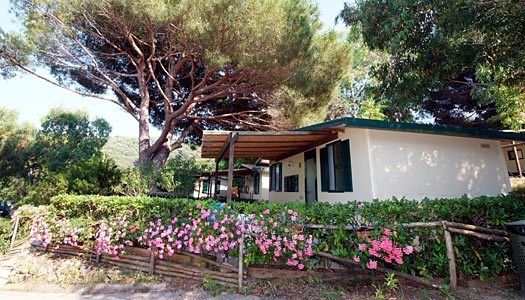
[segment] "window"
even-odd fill
[[[209,184],[208,180],[204,181],[201,183],[203,184],[202,189],[202,193],[208,193],[208,188]]]
[[[220,194],[220,189],[221,191],[220,184],[221,183],[220,180],[217,180],[215,194]]]
[[[515,154],[513,150],[511,150],[507,152],[509,160],[516,160]],[[523,159],[523,154],[522,149],[517,149],[518,157],[519,159]]]
[[[338,141],[328,145],[324,148],[320,149],[321,171],[321,190],[331,192],[353,192],[353,187],[351,170],[350,147],[350,143],[348,139],[343,141]]]
[[[293,175],[291,176],[286,176],[284,179],[284,191],[287,192],[298,192],[298,188],[299,176],[297,175]]]
[[[282,190],[282,163],[275,163],[277,164],[273,164],[270,168],[270,191],[281,192]]]
[[[259,194],[260,190],[260,175],[259,173],[255,173],[253,177],[253,188],[254,194]]]

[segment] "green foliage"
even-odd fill
[[[121,181],[121,171],[117,166],[113,160],[103,156],[93,156],[90,158],[77,161],[73,164],[68,165],[65,171],[65,176],[68,183],[68,193],[79,194],[90,194],[109,195],[114,193],[114,189]]]
[[[455,0],[435,1],[400,1],[360,0],[352,4],[346,4],[340,16],[348,26],[360,26],[366,44],[373,50],[385,51],[391,56],[388,61],[375,67],[375,76],[381,83],[379,90],[388,99],[390,108],[399,111],[408,116],[410,111],[420,109],[425,101],[430,101],[434,108],[445,104],[444,110],[448,112],[448,118],[441,118],[441,122],[453,121],[480,126],[479,122],[484,123],[498,121],[488,126],[497,126],[501,123],[505,128],[520,129],[524,123],[523,117],[519,112],[524,111],[522,98],[525,74],[525,66],[523,56],[523,40],[519,36],[525,30],[524,23],[525,13],[519,1],[486,1],[482,0],[464,1]],[[493,117],[494,106],[498,114]]]
[[[502,229],[504,223],[525,218],[525,197],[518,195],[508,196],[448,199],[427,199],[420,201],[410,201],[403,199],[398,199],[360,203],[352,202],[340,204],[316,203],[312,205],[298,202],[280,203],[258,203],[232,202],[232,211],[248,215],[254,214],[258,216],[266,215],[278,221],[280,212],[285,212],[289,209],[298,212],[300,220],[307,224],[337,225],[337,230],[314,229],[306,230],[304,234],[313,236],[317,250],[352,259],[358,252],[358,245],[362,240],[361,233],[341,229],[345,226],[372,226],[377,229],[369,234],[371,236],[380,235],[385,227],[393,230],[392,240],[397,245],[410,245],[415,249],[413,254],[405,256],[403,265],[388,266],[407,273],[429,277],[446,277],[448,273],[448,263],[442,228],[432,228],[407,229],[400,226],[392,228],[396,224],[445,220]],[[128,216],[129,222],[141,227],[148,225],[151,220],[169,220],[175,216],[183,216],[192,213],[196,215],[203,209],[216,209],[219,203],[211,201],[195,201],[184,199],[172,199],[145,197],[116,197],[59,195],[51,199],[51,208],[54,214],[70,219],[79,218],[83,220],[104,220],[111,216]],[[461,276],[478,276],[486,278],[514,270],[509,243],[491,242],[481,242],[474,238],[453,233],[454,248],[457,259],[457,270]],[[262,261],[260,257],[249,257],[252,262]]]
[[[386,118],[383,112],[384,106],[374,93],[374,88],[378,85],[378,81],[372,76],[372,67],[377,64],[386,62],[386,55],[378,51],[371,51],[365,44],[358,27],[352,26],[349,31],[347,36],[348,50],[351,61],[349,69],[345,75],[339,83],[337,96],[333,98],[327,110],[326,120],[331,120],[350,115],[368,119],[377,119],[381,120]]]
[[[27,124],[19,125],[17,124],[18,112],[9,110],[0,107],[0,182],[7,182],[10,177],[18,177],[27,178],[28,176],[26,168],[27,166],[27,162],[31,155],[30,150],[32,144],[34,140],[35,129]]]
[[[188,198],[192,197],[194,189],[195,176],[203,171],[212,169],[212,162],[209,160],[195,158],[195,151],[188,151],[187,146],[183,147],[171,157],[163,167],[156,169],[151,165],[140,166],[130,170],[125,171],[123,177],[123,182],[116,188],[116,192],[130,196],[146,195],[157,192],[167,193],[172,197],[183,197]]]
[[[25,186],[27,190],[24,197],[21,198],[17,197],[12,200],[17,200],[16,205],[32,204],[33,205],[43,205],[48,204],[51,198],[56,195],[68,192],[68,182],[64,175],[60,173],[57,174],[45,172],[40,181],[30,184],[26,184]]]
[[[13,0],[11,9],[20,21],[22,30],[5,36],[20,37],[15,40],[0,38],[0,49],[14,49],[0,53],[14,65],[30,73],[33,67],[45,67],[53,76],[56,84],[76,90],[80,93],[113,102],[138,121],[140,146],[138,164],[145,165],[152,163],[157,170],[166,162],[170,152],[180,147],[184,141],[199,142],[203,129],[255,129],[260,130],[274,128],[269,112],[275,91],[288,88],[307,99],[305,111],[310,108],[321,109],[325,107],[333,88],[346,68],[348,55],[334,33],[320,34],[317,7],[311,0],[284,0],[262,1],[248,0],[171,1],[141,0],[136,1],[60,0]],[[163,129],[156,142],[150,138],[148,129],[152,126]]]
[[[37,131],[26,125],[16,125],[16,112],[0,109],[0,197],[17,202],[17,205],[30,203],[36,205],[49,203],[50,198],[61,193],[86,194],[112,194],[114,186],[120,183],[120,171],[113,161],[103,156],[101,149],[106,141],[111,129],[108,123],[102,119],[97,119],[90,121],[87,114],[81,111],[70,112],[59,109],[52,110],[42,121],[42,130]]]
[[[339,82],[350,64],[351,57],[350,52],[350,46],[345,43],[341,43],[339,35],[334,31],[321,35],[317,36],[312,40],[312,45],[302,60],[295,67],[293,73],[294,78],[290,86],[283,88],[274,95],[280,105],[277,113],[281,115],[275,117],[285,124],[279,124],[289,128],[295,128],[310,125],[322,121],[322,113],[326,108],[329,102],[334,96],[337,86],[333,83]],[[328,84],[327,80],[333,82],[332,84]]]
[[[46,167],[52,172],[60,172],[64,171],[68,164],[81,160],[88,160],[95,156],[100,156],[102,147],[104,146],[111,131],[111,127],[108,122],[100,118],[90,121],[87,113],[80,111],[73,112],[55,108],[50,111],[42,120],[41,126],[42,128],[38,133],[37,141],[34,150],[36,158],[41,165]]]
[[[0,218],[0,254],[4,254],[5,253],[9,250],[10,242],[10,238],[12,225],[11,224],[10,219],[4,218]]]

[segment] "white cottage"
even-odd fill
[[[238,169],[233,170],[233,175],[237,180],[237,185],[233,186],[233,197],[248,200],[253,200],[257,201],[264,200],[269,200],[269,160],[258,159],[254,164],[244,164]],[[193,197],[198,199],[201,198],[208,198],[213,197],[226,198],[227,194],[228,170],[220,170],[216,172],[204,172],[196,176],[194,193]]]
[[[459,197],[465,194],[471,196],[506,194],[511,190],[507,168],[501,141],[525,141],[525,134],[476,129],[467,129],[443,126],[391,122],[351,118],[343,118],[285,132],[224,132],[206,131],[203,138],[202,157],[215,157],[218,161],[225,157],[263,157],[271,160],[269,200],[273,202],[286,201],[307,201],[344,202],[355,200],[389,199],[393,197],[415,199],[444,197],[448,198]]]

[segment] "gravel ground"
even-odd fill
[[[182,300],[279,300],[279,298],[254,296],[255,295],[243,295],[227,293],[216,296],[212,296],[209,292],[200,289],[192,291],[151,291],[147,292],[127,291],[123,291],[116,293],[108,293],[106,292],[90,294],[84,294],[80,292],[65,292],[49,291],[45,292],[27,291],[8,291],[0,290],[0,299],[7,300],[23,300],[27,299],[50,300],[54,299],[59,300],[71,299],[72,300],[125,300],[146,299],[171,300],[175,299]]]
[[[0,299],[36,299],[40,300],[55,299],[123,299],[130,300],[135,299],[228,300],[315,300],[319,299],[334,300],[345,299],[352,300],[379,299],[392,300],[445,299],[446,295],[439,291],[417,287],[402,281],[395,289],[388,289],[380,278],[372,279],[369,274],[362,276],[350,272],[340,273],[327,273],[324,277],[309,276],[294,279],[250,280],[239,294],[236,289],[229,289],[212,282],[206,282],[151,276],[138,272],[123,271],[112,267],[97,266],[75,257],[58,257],[46,254],[21,251],[15,259],[10,260],[11,268],[9,279],[6,284],[0,286]],[[520,300],[518,283],[502,287],[495,287],[476,289],[462,287],[454,293],[455,300]]]

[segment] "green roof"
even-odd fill
[[[505,140],[525,141],[525,133],[506,132],[502,131],[487,129],[466,128],[438,125],[410,123],[385,121],[365,119],[346,117],[338,119],[300,128],[295,130],[302,131],[306,131],[326,129],[332,127],[342,126],[347,127],[396,131],[417,133],[441,135],[486,139]]]

